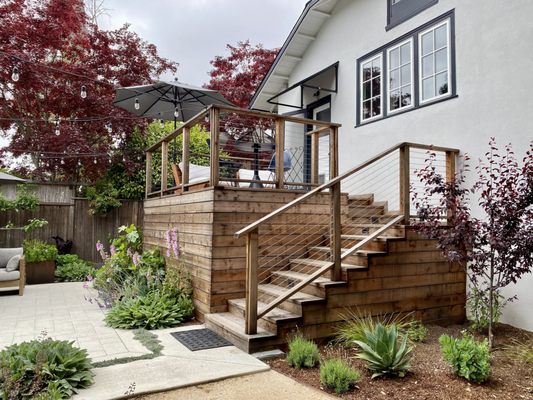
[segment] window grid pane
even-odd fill
[[[361,90],[362,110],[361,117],[363,121],[381,115],[381,101],[382,79],[381,80],[382,72],[382,62],[381,55],[362,63],[362,75]]]
[[[421,82],[421,100],[426,101],[449,93],[448,73],[449,65],[449,45],[448,32],[449,26],[447,22],[424,33],[420,34],[421,42],[421,59],[420,64],[421,74],[420,78]]]
[[[388,95],[389,102],[388,107],[389,111],[395,111],[410,106],[412,103],[411,99],[412,69],[413,62],[412,57],[412,41],[411,40],[400,44],[395,47],[388,50],[388,62],[389,68],[388,72],[389,76]]]

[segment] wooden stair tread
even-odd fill
[[[265,315],[264,318],[274,321],[281,320],[288,320],[297,319],[301,318],[301,316],[282,309],[277,307],[276,307]],[[228,303],[233,305],[243,310],[245,309],[246,300],[243,298],[239,299],[232,299],[228,300]],[[264,302],[258,301],[258,313],[268,305]]]
[[[362,240],[367,239],[369,235],[346,234],[345,234],[341,234],[341,239],[352,240]],[[375,238],[374,237],[373,241],[386,241],[390,239],[395,239],[398,237],[388,236],[379,236]]]
[[[238,316],[229,312],[223,312],[221,313],[213,313],[205,315],[206,319],[224,329],[229,331],[236,336],[242,339],[249,340],[269,338],[273,338],[277,336],[277,335],[262,328],[258,326],[257,329],[257,333],[252,335],[245,334],[245,320]]]
[[[279,271],[275,271],[271,274],[278,276],[301,281],[305,279],[310,275],[289,270],[285,271],[284,269]],[[312,282],[321,285],[326,285],[345,284],[345,281],[333,281],[327,277],[321,276]]]
[[[303,258],[300,258],[296,259],[291,259],[291,263],[303,264],[308,265],[319,267],[322,267],[326,265],[332,263],[329,261],[317,260],[308,258],[302,259]],[[366,266],[362,266],[344,263],[342,263],[341,266],[343,268],[355,268],[364,269],[368,267]]]
[[[286,293],[287,289],[273,284],[259,284],[259,290],[273,296],[279,296]],[[315,296],[302,292],[298,292],[289,298],[289,300],[297,302],[319,301],[323,301],[325,298]]]
[[[373,255],[386,254],[388,253],[384,251],[372,250],[359,250],[354,253],[354,254],[363,256],[366,255]],[[329,247],[321,246],[315,246],[310,248],[310,249],[319,251],[328,252],[331,250]],[[341,248],[341,253],[349,250],[350,249]]]

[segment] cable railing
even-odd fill
[[[257,333],[257,321],[314,282],[323,278],[327,272],[331,281],[341,281],[343,268],[365,268],[364,262],[366,255],[381,251],[380,245],[386,237],[400,235],[402,225],[408,225],[412,216],[411,198],[413,191],[420,190],[421,183],[416,178],[415,170],[423,167],[429,151],[437,153],[436,166],[449,181],[455,175],[455,158],[459,150],[412,143],[402,143],[387,150],[359,165],[339,175],[336,169],[336,156],[331,158],[328,173],[333,178],[235,233],[236,238],[246,236],[246,282],[245,329],[247,334]],[[313,147],[318,148],[319,138],[325,128],[318,128],[311,132]],[[311,173],[316,180],[319,175],[319,162]],[[336,145],[334,136],[331,148]],[[318,151],[313,154],[318,158]]]
[[[325,169],[337,162],[337,150],[336,146],[339,124],[224,106],[210,106],[180,126],[173,132],[147,149],[146,164],[146,198],[163,197],[169,195],[181,194],[202,188],[224,186],[247,189],[278,189],[307,191],[318,186]],[[194,151],[199,148],[204,148],[204,152]]]

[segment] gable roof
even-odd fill
[[[322,26],[329,17],[338,0],[309,0],[302,13],[284,43],[272,65],[253,97],[250,103],[250,108],[256,108],[271,111],[275,106],[267,102],[267,100],[283,90],[287,88],[290,75],[298,63],[302,58],[307,49],[315,39]]]

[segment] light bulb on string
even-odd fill
[[[139,110],[140,108],[140,102],[138,98],[135,98],[135,101],[134,106],[135,110]]]
[[[178,118],[180,114],[179,111],[178,107],[176,107],[174,111],[174,117],[177,118]]]
[[[164,129],[165,125],[164,120],[162,119],[160,119],[160,125],[161,129]]]
[[[93,161],[94,164],[97,164],[97,161],[96,156]]]
[[[82,99],[88,98],[87,97],[87,89],[85,85],[82,85],[81,88],[80,95]]]
[[[109,122],[106,126],[107,131],[108,133],[112,133],[113,129],[112,131],[112,124],[110,123]]]
[[[54,133],[57,137],[58,136],[60,135],[60,121],[58,117],[55,122],[55,126]]]
[[[20,72],[18,67],[16,66],[14,67],[13,68],[11,78],[13,82],[18,82],[20,78]]]
[[[66,164],[65,163],[64,159],[61,159],[60,164],[62,165]]]

